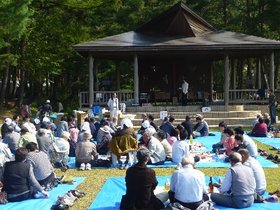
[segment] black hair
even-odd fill
[[[187,130],[186,132],[185,130],[181,132],[180,135],[180,140],[186,140],[186,139],[188,136]]]
[[[160,130],[157,131],[157,136],[161,139],[165,139],[167,135],[166,136],[166,132],[160,129]]]
[[[233,130],[227,127],[226,129],[225,127],[224,133],[225,133],[231,136],[235,134],[234,133]]]
[[[35,151],[37,148],[37,144],[33,142],[29,142],[26,146],[26,149],[30,151]]]
[[[154,118],[150,113],[148,116],[148,120],[149,118],[152,122],[154,119]]]
[[[191,119],[188,115],[186,115],[185,120],[188,121]]]
[[[260,124],[264,122],[264,121],[262,117],[259,117],[258,121]]]
[[[170,136],[178,137],[179,132],[175,129],[171,129],[170,134]]]
[[[169,116],[169,122],[171,122],[171,123],[176,119],[172,116],[173,115]]]
[[[25,160],[28,153],[28,150],[26,148],[22,147],[20,149],[19,147],[16,151],[15,156],[15,161],[17,162],[21,162]]]
[[[240,126],[235,128],[234,129],[235,133],[238,134],[243,135],[244,133],[244,131],[242,127]]]
[[[223,121],[221,121],[218,125],[219,127],[223,127],[226,128],[227,126],[227,124]]]
[[[235,140],[242,142],[243,142],[243,135],[239,134],[238,134],[236,135],[235,136]]]

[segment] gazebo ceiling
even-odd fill
[[[244,55],[253,54],[258,55],[265,54],[271,51],[280,49],[280,41],[273,40],[229,31],[218,31],[207,22],[182,3],[178,3],[170,9],[164,12],[146,24],[134,31],[127,32],[112,36],[103,38],[88,42],[75,45],[74,48],[80,53],[85,55],[90,54],[99,57],[105,57],[109,56],[116,57],[120,56],[129,57],[135,54],[140,55],[152,55],[156,56],[163,55],[189,55],[204,56],[211,55],[221,57],[225,52],[231,55]]]

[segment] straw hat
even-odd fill
[[[83,139],[86,140],[90,140],[92,137],[91,133],[87,132],[86,131],[83,135]]]

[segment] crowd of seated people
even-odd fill
[[[191,137],[207,136],[209,132],[208,124],[202,115],[195,115],[195,125],[189,116],[186,116],[186,120],[178,125],[174,125],[175,120],[172,115],[158,128],[152,115],[144,115],[142,125],[137,136],[131,120],[123,118],[120,128],[116,128],[109,120],[104,119],[98,123],[96,119],[86,118],[79,130],[73,117],[62,117],[57,127],[51,119],[43,119],[37,124],[41,125],[35,131],[29,118],[25,118],[21,127],[18,121],[15,127],[9,119],[5,119],[3,131],[5,137],[0,145],[0,150],[5,151],[5,160],[0,165],[0,173],[0,177],[5,185],[11,202],[30,198],[39,191],[45,196],[49,195],[41,188],[54,180],[55,176],[53,166],[67,169],[71,150],[74,150],[75,164],[81,170],[90,170],[100,155],[111,156],[113,165],[122,169],[127,169],[127,177],[131,177],[140,168],[146,168],[146,164],[161,165],[167,160],[183,166],[172,175],[169,197],[172,202],[177,202],[186,207],[194,209],[204,201],[208,199],[205,193],[204,174],[194,169],[194,161],[190,153],[190,146],[187,139]],[[262,195],[266,187],[265,177],[256,162],[257,150],[256,145],[250,137],[244,133],[242,128],[231,129],[222,121],[219,125],[222,135],[220,141],[213,147],[213,151],[224,149],[234,173],[238,174],[244,168],[242,163],[252,170],[249,174],[256,179],[255,184],[251,180],[245,187],[248,191],[244,195],[248,201],[246,205],[236,197],[237,207],[241,208],[251,205],[251,196],[252,188],[257,189],[258,194]],[[221,192],[231,190],[236,193],[242,186],[238,186],[239,181],[232,178],[231,182],[236,182],[238,187],[230,189],[227,177],[224,183],[217,184]],[[11,172],[20,174],[24,186],[18,190],[14,190],[13,177],[8,176]],[[227,206],[234,205],[223,196],[213,194],[211,198],[221,205],[225,199]],[[192,185],[195,189],[199,189],[199,193],[192,193],[193,188],[182,192],[179,186]],[[150,191],[149,196],[153,197],[156,206],[163,207]],[[127,196],[123,198],[123,202],[130,199],[130,192],[127,188]],[[157,184],[155,177],[151,189],[155,188]],[[190,181],[189,177],[195,177],[196,181]],[[233,151],[240,151],[241,157]],[[14,168],[20,167],[23,173]],[[34,187],[36,191],[32,192],[30,187]],[[154,174],[152,168],[149,173]],[[185,193],[193,196],[184,196]],[[22,195],[23,190],[27,193]]]

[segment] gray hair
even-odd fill
[[[237,163],[242,161],[242,157],[240,153],[236,152],[232,152],[229,156],[229,158],[230,162]]]
[[[150,128],[152,127],[147,127],[149,128],[146,128],[144,132],[147,136],[148,137],[149,137],[153,136],[154,132],[154,129]]]
[[[145,148],[142,148],[137,151],[137,156],[136,154],[138,161],[138,162],[142,163],[148,161],[150,158],[150,152],[149,150]]]
[[[193,157],[191,156],[184,156],[181,161],[182,166],[187,165],[193,165],[195,162]]]

